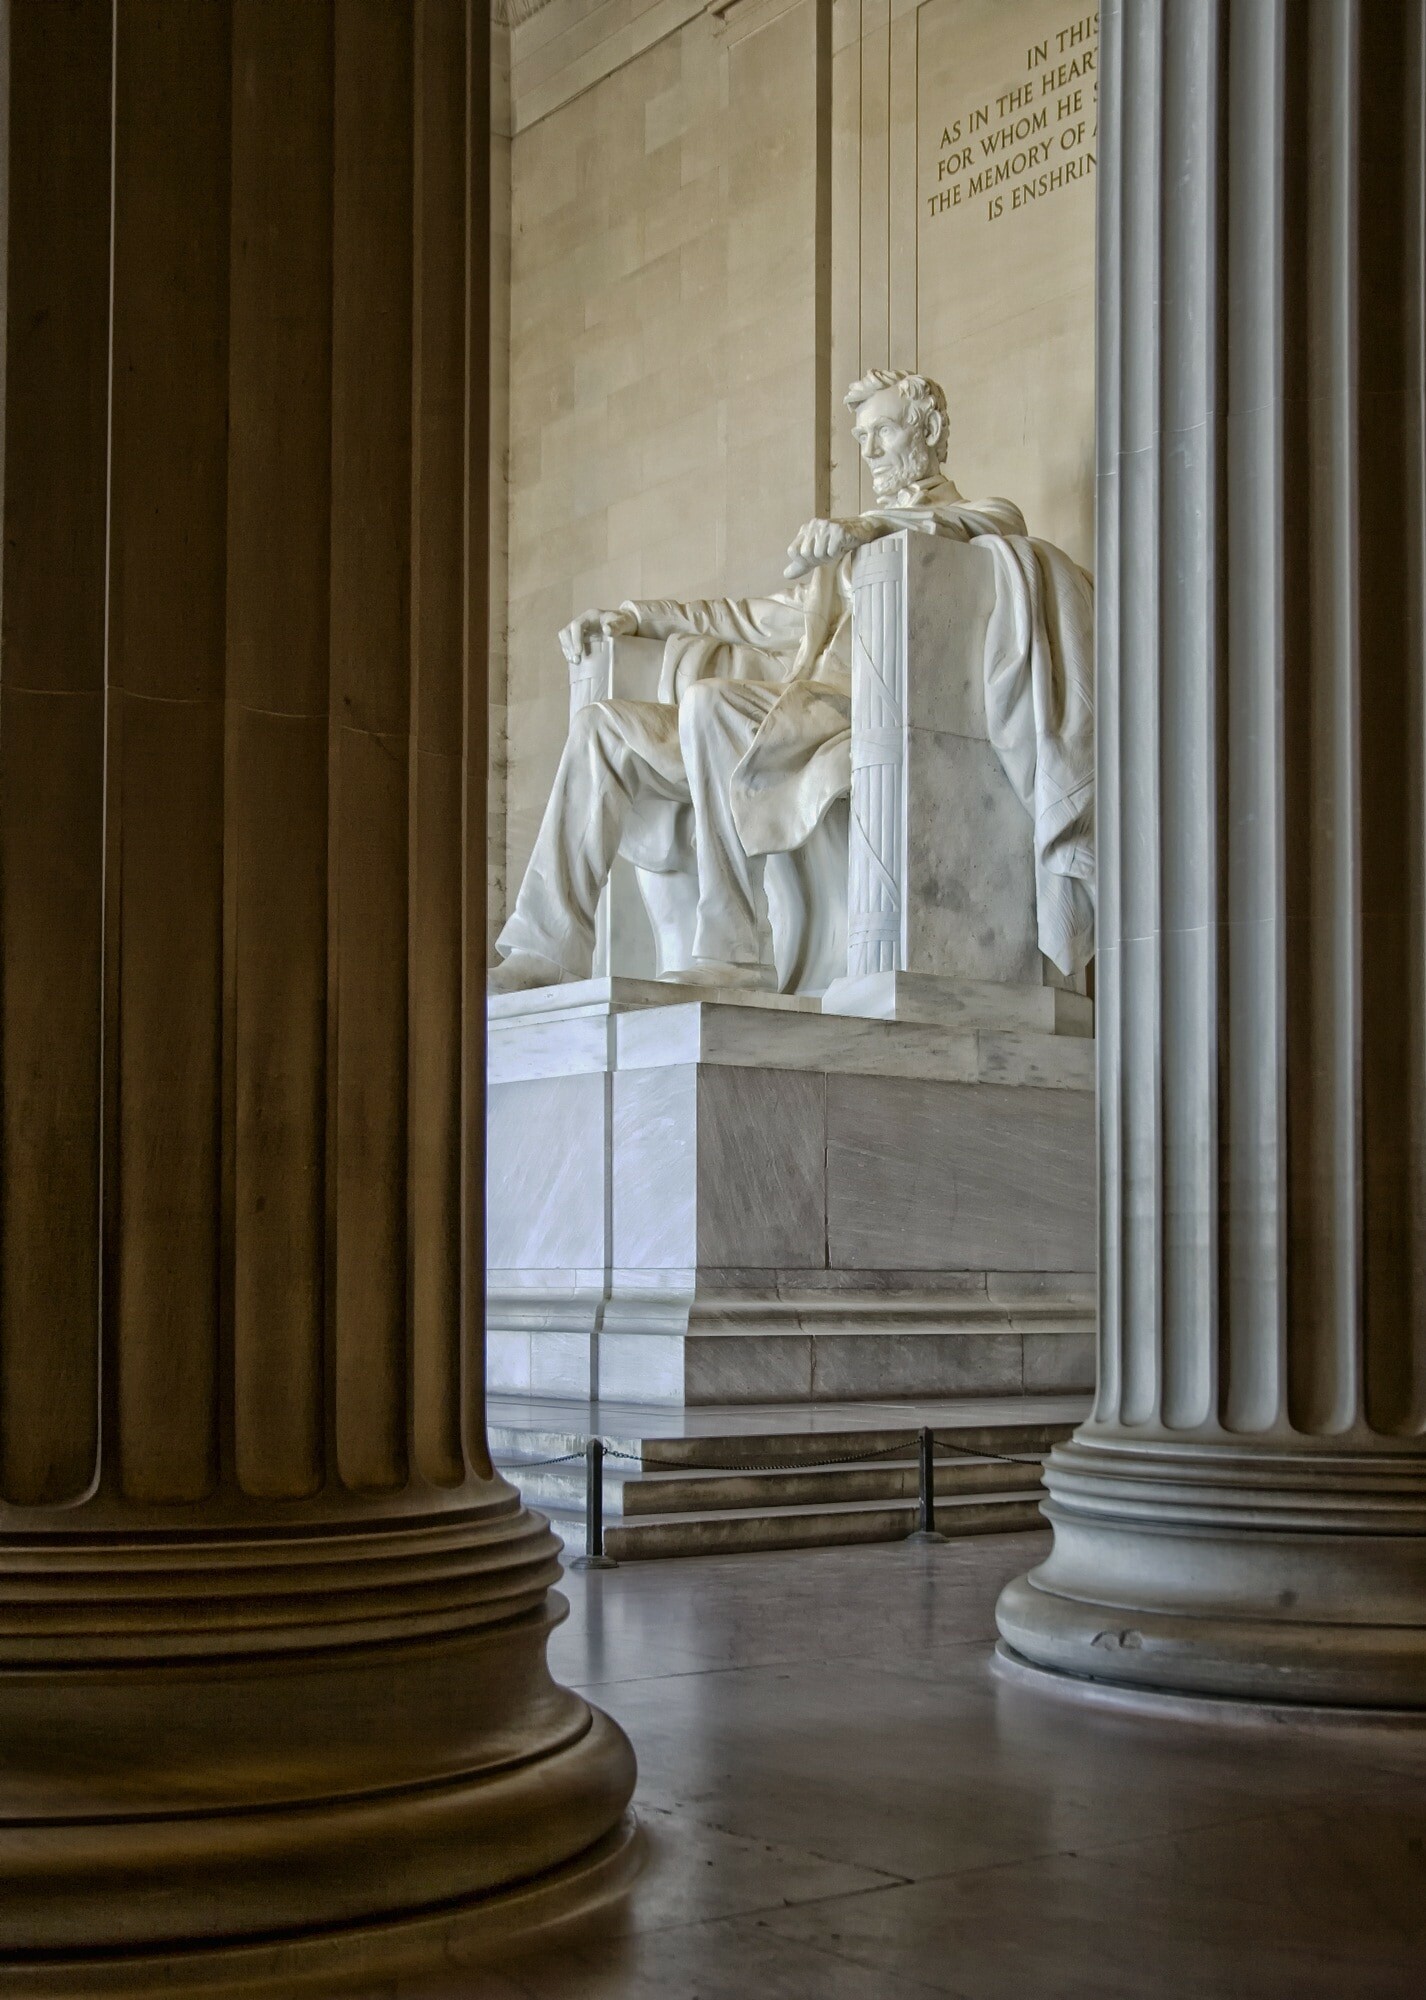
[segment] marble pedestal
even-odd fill
[[[601,979],[490,1002],[487,1379],[491,1390],[668,1404],[763,1402],[1082,1389],[1092,1385],[1094,1241],[1093,1043],[1087,1036],[989,1024],[961,1026],[826,1016],[811,1002],[773,996],[689,999],[653,982]]]

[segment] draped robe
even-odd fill
[[[1003,498],[966,504],[949,481],[934,478],[861,517],[873,535],[907,530],[980,543],[994,558],[997,597],[986,635],[983,668],[988,735],[1008,780],[1033,822],[1039,947],[1068,977],[1081,971],[1094,949],[1093,587],[1090,577],[1054,545],[1029,537],[1021,511]],[[749,855],[786,853],[802,846],[851,782],[850,693],[853,553],[818,568],[789,589],[764,599],[627,602],[642,631],[665,639],[658,700],[672,705],[699,678],[746,679],[782,684],[782,691],[732,776],[733,823]],[[624,851],[637,865],[657,871],[680,866],[687,845],[674,806],[650,800],[631,823]]]

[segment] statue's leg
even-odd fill
[[[496,943],[502,956],[546,961],[567,978],[587,978],[591,972],[597,904],[619,846],[626,820],[636,800],[649,796],[685,804],[689,797],[680,748],[677,710],[670,706],[614,699],[593,703],[575,713],[529,863],[511,915]]]
[[[697,913],[697,882],[691,846],[681,867],[655,871],[645,867],[636,867],[637,885],[654,939],[657,975],[662,975],[691,961]]]
[[[678,712],[680,741],[694,813],[698,880],[698,909],[694,940],[695,965],[735,967],[763,974],[768,985],[775,983],[771,932],[764,893],[764,859],[746,854],[734,823],[731,804],[731,776],[782,690],[763,683],[707,680],[693,684],[682,697]]]

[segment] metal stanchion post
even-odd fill
[[[914,1543],[942,1543],[948,1538],[936,1530],[935,1513],[934,1474],[935,1470],[934,1433],[928,1426],[920,1430],[918,1441],[919,1481],[919,1526],[905,1538]]]
[[[603,1518],[603,1463],[605,1452],[603,1441],[597,1437],[588,1439],[586,1449],[586,1544],[584,1556],[573,1558],[568,1567],[578,1571],[612,1569],[618,1564],[604,1553]]]

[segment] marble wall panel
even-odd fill
[[[813,1337],[808,1334],[763,1334],[756,1336],[690,1334],[685,1341],[685,1392],[688,1402],[696,1404],[745,1403],[806,1400],[813,1395]]]
[[[1022,1386],[1021,1338],[1013,1331],[979,1329],[961,1332],[840,1334],[816,1339],[813,1352],[813,1393],[818,1400],[831,1401],[879,1396],[982,1394],[1019,1394]]]
[[[492,1269],[603,1267],[606,1261],[605,1077],[585,1074],[493,1084],[488,1092],[487,1216],[488,1262]]]
[[[1081,1389],[1094,1381],[1096,1336],[1092,1330],[1074,1329],[1027,1329],[1022,1336],[1023,1350],[1024,1389],[1026,1393],[1050,1393]]]
[[[765,1069],[755,1071],[732,1067],[702,1067],[698,1072],[698,1183],[697,1260],[700,1265],[821,1269],[826,1263],[825,1162],[826,1147],[825,1080],[821,1074]]]
[[[1072,1270],[1092,1268],[1095,1256],[1094,1102],[1091,1093],[904,1081],[830,1076],[827,1081],[828,1245],[832,1264],[867,1267]]]
[[[614,1074],[613,1079],[612,1264],[631,1271],[659,1271],[691,1268],[697,1257],[697,1070],[691,1063]]]
[[[686,1399],[685,1374],[686,1337],[681,1334],[605,1334],[599,1340],[598,1394],[606,1400],[642,1403],[683,1403]]]

